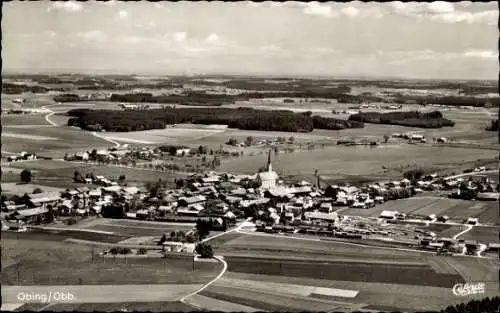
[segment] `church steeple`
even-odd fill
[[[268,155],[267,166],[266,164],[266,169],[268,172],[272,172],[271,156],[271,149],[269,149]]]

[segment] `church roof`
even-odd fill
[[[273,171],[269,171],[271,172],[264,172],[258,173],[258,178],[259,176],[260,180],[274,180],[279,178],[277,177],[279,177],[277,173]]]

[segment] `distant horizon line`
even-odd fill
[[[308,74],[276,74],[254,73],[233,73],[229,72],[219,73],[215,72],[211,73],[170,73],[138,72],[122,72],[110,70],[97,70],[91,71],[73,70],[69,69],[65,70],[20,70],[2,70],[2,75],[92,75],[101,76],[112,75],[135,76],[156,76],[165,77],[174,76],[191,77],[222,77],[226,76],[235,77],[244,77],[281,78],[291,79],[295,78],[314,79],[327,79],[338,80],[342,79],[353,80],[371,80],[375,79],[382,80],[407,80],[430,81],[487,81],[491,82],[498,81],[498,79],[476,78],[432,78],[397,76],[358,75],[336,75],[318,74],[314,75]]]

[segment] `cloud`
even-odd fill
[[[338,15],[337,13],[333,11],[332,7],[328,5],[319,3],[317,2],[310,2],[306,4],[305,3],[305,8],[303,10],[304,13],[308,15],[320,16],[329,18],[334,17]]]
[[[119,18],[123,19],[127,18],[129,14],[128,13],[128,12],[124,10],[120,10],[118,14]]]
[[[210,34],[205,40],[205,42],[212,44],[216,44],[220,42],[220,39],[218,35],[214,33]]]
[[[63,1],[59,1],[57,2],[53,2],[51,6],[47,9],[48,11],[49,12],[53,10],[63,10],[67,12],[78,12],[82,10],[83,9],[83,5],[81,3],[73,1],[69,1],[61,2]]]
[[[56,36],[58,34],[54,31],[48,31],[46,32],[48,36],[52,38]]]
[[[498,58],[498,52],[495,52],[491,50],[469,50],[465,52],[464,51],[464,56],[469,57],[473,57],[485,59],[496,58]]]
[[[420,20],[428,19],[428,20],[446,23],[456,23],[465,22],[469,24],[479,24],[496,25],[498,22],[498,10],[487,10],[475,12],[469,12],[461,10],[457,10],[454,4],[449,2],[438,1],[427,3],[404,3],[399,1],[395,1],[386,6],[390,12],[400,15],[416,18]],[[465,2],[461,3],[461,9],[466,9],[469,5]]]
[[[259,48],[259,51],[266,52],[277,52],[282,50],[281,47],[280,47],[276,45],[267,45]]]
[[[341,13],[350,17],[355,17],[359,15],[360,14],[360,10],[354,7],[350,6],[341,9]]]
[[[92,41],[103,42],[107,40],[107,38],[106,34],[98,30],[90,30],[92,31],[82,32],[78,32],[77,35],[79,38],[83,38],[86,42]]]
[[[453,4],[449,2],[440,1],[437,1],[429,3],[427,7],[429,11],[439,14],[446,13],[451,13],[455,12],[455,9]]]
[[[178,42],[182,42],[186,40],[187,38],[187,33],[185,32],[177,32],[173,34],[173,37],[174,41]]]
[[[151,30],[156,28],[157,26],[156,22],[153,20],[152,20],[145,24],[143,24],[141,23],[136,25],[137,28]]]

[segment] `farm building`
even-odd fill
[[[26,223],[29,223],[42,220],[45,218],[47,213],[49,212],[47,208],[43,208],[39,207],[37,208],[27,209],[15,211],[11,216],[13,216],[15,220],[22,221]]]
[[[61,197],[59,193],[41,193],[37,194],[30,194],[29,197],[29,201],[31,206],[36,207],[44,207],[50,205],[55,206],[61,199]]]
[[[500,194],[495,192],[482,192],[484,193],[479,193],[477,194],[477,198],[478,200],[491,201],[498,201],[500,198]]]
[[[338,214],[334,212],[330,214],[329,213],[317,212],[306,212],[305,215],[306,219],[314,220],[319,221],[333,222],[334,223],[338,221],[339,219]]]
[[[191,149],[189,148],[178,148],[180,149],[176,149],[175,154],[177,156],[181,156],[188,155],[191,151]]]
[[[180,198],[178,201],[179,206],[192,206],[196,204],[202,204],[207,200],[205,196],[201,195],[196,195],[198,196],[186,197]]]
[[[384,212],[383,210],[379,216],[380,218],[389,219],[395,219],[398,213],[397,211],[390,211],[384,210]]]

